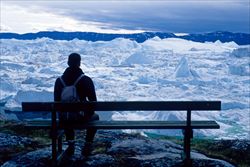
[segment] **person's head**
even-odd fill
[[[80,67],[81,60],[81,56],[77,53],[71,53],[68,58],[68,63],[69,67]]]

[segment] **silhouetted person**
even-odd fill
[[[69,55],[68,60],[68,66],[61,77],[57,78],[54,88],[54,101],[62,101],[62,92],[65,87],[65,86],[69,86],[74,84],[75,82],[75,87],[78,95],[81,102],[88,101],[97,101],[95,90],[93,82],[91,78],[85,75],[80,67],[81,62],[81,58],[79,54],[75,53],[73,53]],[[84,123],[87,121],[99,120],[99,116],[93,111],[84,111],[84,114],[80,114],[79,112],[72,112],[69,114],[75,114],[74,117],[65,119],[65,116],[61,113],[60,112],[59,119],[61,124],[68,124],[71,122]],[[85,144],[83,149],[82,150],[82,154],[86,156],[90,153],[92,144],[96,131],[96,129],[88,129],[86,133]],[[69,153],[70,155],[74,154],[75,144],[74,138],[75,138],[74,130],[72,129],[66,128],[68,129],[64,129],[66,137],[67,142],[68,140],[69,148]],[[73,120],[68,120],[68,119],[72,119]]]

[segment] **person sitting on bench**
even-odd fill
[[[57,78],[55,83],[54,90],[54,102],[61,102],[67,93],[71,91],[71,92],[75,90],[77,95],[77,101],[81,102],[88,101],[97,101],[94,84],[91,78],[85,75],[80,67],[81,61],[81,56],[77,53],[71,53],[68,57],[68,66],[61,77]],[[72,112],[64,112],[59,114],[59,123],[62,125],[66,125],[72,123],[85,123],[86,121],[90,121],[99,120],[99,116],[93,111],[86,111]],[[82,154],[86,156],[90,154],[92,147],[93,140],[97,130],[93,128],[87,129],[85,141],[85,144],[82,150]],[[69,128],[64,128],[64,130],[69,146],[68,154],[73,156],[75,148],[75,143],[74,139],[75,137],[74,130]]]

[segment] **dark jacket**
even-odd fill
[[[77,84],[76,86],[80,101],[97,101],[94,84],[91,78],[85,75],[81,78],[81,79]],[[62,78],[64,81],[66,85],[72,85],[81,74],[84,74],[82,70],[80,68],[76,68],[68,67],[64,72],[62,76]],[[54,101],[61,101],[61,93],[63,88],[63,84],[61,82],[60,78],[57,78],[54,88]],[[93,115],[94,113],[94,111],[88,111],[84,114],[88,117]]]

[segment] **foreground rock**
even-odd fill
[[[31,138],[12,135],[0,132],[0,165],[5,161],[9,159],[14,156],[18,156],[20,153],[24,153],[28,151],[34,150],[35,147],[36,149],[38,145],[39,144],[31,139]]]
[[[76,144],[76,150],[74,156],[66,158],[63,163],[63,166],[71,166],[108,167],[115,166],[123,167],[128,166],[132,167],[149,166],[155,167],[182,166],[182,146],[176,144],[172,142],[165,140],[161,140],[151,139],[137,135],[129,135],[127,134],[109,131],[99,131],[96,137],[94,144],[94,149],[89,157],[83,157],[81,154],[81,148],[83,143],[82,139],[79,139]],[[49,166],[51,162],[50,163],[51,148],[49,147],[44,148],[33,151],[19,155],[8,161],[3,164],[2,167],[17,166]],[[209,166],[228,167],[232,167],[233,165],[221,160],[209,158],[204,155],[194,151],[190,154],[193,158],[193,166]]]

